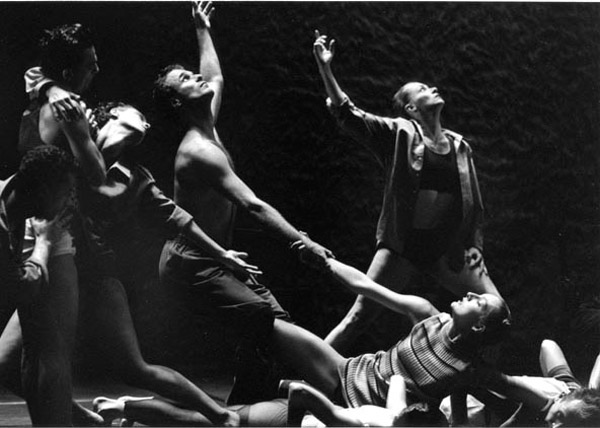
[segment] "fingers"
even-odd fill
[[[329,45],[329,49],[332,55],[335,53],[335,39],[331,39]]]
[[[201,3],[201,7],[200,5],[202,11],[206,16],[210,18],[211,14],[213,13],[214,9],[212,1],[208,1],[204,6],[204,8]]]

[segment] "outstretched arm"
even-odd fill
[[[211,110],[216,124],[220,108],[224,82],[218,57],[210,33],[211,24],[210,19],[214,12],[214,8],[211,1],[192,1],[192,13],[195,25],[199,51],[199,70],[204,80],[214,89],[214,95],[211,104]]]
[[[412,322],[416,323],[440,312],[428,301],[421,297],[396,293],[378,284],[372,280],[365,274],[357,269],[342,263],[334,259],[328,259],[327,263],[336,280],[357,294],[361,294],[368,298],[377,302],[390,309],[405,315],[409,316]]]
[[[327,94],[335,106],[341,105],[347,97],[340,87],[332,71],[331,66],[335,51],[335,40],[331,39],[327,44],[327,35],[320,35],[319,31],[315,29],[315,41],[313,45],[313,54],[316,60],[320,74],[324,83]]]
[[[542,389],[534,387],[536,383],[528,382],[528,376],[514,376],[501,373],[495,370],[486,369],[484,370],[475,370],[474,373],[479,387],[483,387],[501,394],[509,398],[522,403],[531,409],[537,411],[541,410],[547,405],[550,398]],[[554,380],[550,377],[549,380]]]
[[[318,260],[317,264],[324,265],[326,258],[334,256],[331,252],[313,241],[306,235],[301,233],[295,228],[273,207],[259,198],[255,194],[233,171],[226,156],[221,149],[211,145],[207,145],[193,153],[189,153],[182,160],[181,170],[193,171],[198,179],[207,183],[234,203],[246,211],[270,233],[289,243],[300,241],[306,247],[306,251],[312,254],[314,258]]]

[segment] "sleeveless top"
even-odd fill
[[[385,407],[391,375],[401,375],[405,381],[409,404],[415,401],[438,402],[452,391],[456,384],[463,379],[471,365],[474,354],[459,343],[452,343],[447,332],[451,316],[447,313],[440,313],[415,325],[407,337],[387,351],[380,351],[374,354],[365,354],[349,359],[341,373],[342,392],[347,405],[353,407],[370,404]]]
[[[36,98],[30,103],[28,107],[23,113],[21,121],[19,133],[18,150],[21,155],[23,155],[28,151],[36,147],[51,143],[45,143],[42,139],[39,130],[40,111],[42,106]],[[61,132],[52,144],[72,154],[67,138]]]

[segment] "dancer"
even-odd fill
[[[2,292],[1,322],[3,327],[17,307],[23,323],[23,342],[22,387],[33,425],[70,425],[70,378],[65,372],[70,373],[69,358],[64,346],[60,346],[63,337],[57,325],[60,321],[53,306],[61,302],[51,284],[47,285],[48,275],[46,267],[52,250],[62,232],[61,225],[56,220],[46,223],[34,219],[31,223],[37,240],[31,254],[25,261],[21,261],[25,220],[34,217],[51,220],[64,210],[75,183],[75,165],[71,157],[57,147],[40,147],[25,155],[16,174],[0,184],[0,241]]]
[[[468,293],[463,299],[451,304],[451,314],[437,312],[426,299],[415,296],[407,296],[395,293],[374,282],[361,272],[333,259],[328,259],[327,263],[335,278],[353,291],[375,298],[381,303],[404,314],[415,313],[418,319],[434,313],[414,326],[409,335],[387,351],[380,351],[375,354],[366,354],[353,358],[344,358],[320,338],[296,326],[276,321],[273,339],[277,353],[287,361],[311,384],[331,398],[336,397],[339,402],[353,408],[365,404],[384,406],[389,377],[399,373],[406,382],[407,400],[409,404],[419,401],[436,402],[455,390],[476,380],[471,368],[480,347],[501,339],[510,325],[510,313],[504,301],[496,295]]]
[[[228,406],[228,409],[234,411],[240,415],[241,426],[300,426],[307,410],[312,412],[320,421],[308,420],[304,426],[312,426],[323,421],[329,426],[404,426],[406,410],[404,382],[400,376],[392,376],[386,407],[366,406],[355,409],[346,409],[335,405],[319,391],[302,381],[282,381],[279,392],[287,394],[288,400],[279,399],[248,405]],[[182,406],[152,397],[135,397],[125,396],[117,399],[98,397],[94,400],[94,409],[107,420],[122,418],[130,425],[136,422],[151,426],[213,426],[201,413],[186,409]]]
[[[111,245],[116,241],[136,241],[143,225],[164,231],[167,236],[180,233],[230,269],[241,274],[259,274],[258,268],[245,262],[246,253],[225,250],[206,235],[194,222],[190,215],[177,206],[158,189],[151,174],[131,157],[130,151],[141,143],[149,126],[143,114],[132,106],[117,102],[100,104],[93,112],[99,126],[96,141],[107,163],[112,165],[107,172],[107,182],[96,192],[84,192],[81,204],[87,220],[87,229],[94,239],[82,250],[86,273],[80,283],[87,285],[81,289],[82,315],[80,323],[90,335],[109,371],[131,385],[153,391],[203,413],[213,424],[229,426],[238,424],[236,413],[224,410],[185,377],[171,369],[146,363],[141,354],[132,320],[124,287],[116,278],[115,251]],[[5,354],[11,352],[11,344],[18,343],[13,339],[18,329],[18,318],[11,322],[0,340],[0,361],[6,362]]]
[[[218,58],[210,34],[210,16],[213,10],[211,2],[202,2],[192,7],[199,49],[200,73],[196,74],[180,65],[171,65],[163,69],[155,83],[154,95],[159,106],[183,120],[187,130],[178,148],[175,161],[175,202],[193,215],[195,221],[219,244],[226,247],[230,246],[234,225],[236,207],[244,209],[269,232],[289,243],[301,239],[322,263],[331,253],[294,228],[270,205],[260,199],[235,173],[230,155],[218,136],[215,128],[221,103],[223,79]],[[253,278],[241,278],[224,267],[182,235],[165,243],[160,263],[160,276],[163,283],[187,293],[186,300],[194,312],[204,315],[209,312],[214,319],[238,332],[245,346],[263,349],[272,330],[274,317],[290,321],[289,313],[283,310],[270,291]],[[249,393],[260,391],[255,382],[260,382],[260,377],[249,382]],[[231,399],[236,402],[247,402],[250,397],[242,395],[238,401],[234,392]],[[246,359],[253,353],[239,349],[238,357]],[[237,371],[235,391],[239,391],[241,373]],[[240,361],[238,367],[248,366],[248,372],[257,370]]]
[[[600,425],[600,391],[592,387],[596,380],[592,375],[588,388],[584,388],[574,376],[559,345],[551,340],[543,340],[540,349],[540,365],[543,377],[527,376],[513,376],[497,373],[489,378],[488,388],[523,404],[504,422],[501,426],[543,426],[596,427]],[[491,408],[494,410],[501,409],[502,405]],[[592,374],[598,369],[595,365]],[[467,421],[456,421],[462,423]]]
[[[440,121],[441,111],[445,103],[437,89],[418,82],[406,83],[394,96],[394,103],[402,117],[388,118],[377,116],[357,108],[339,86],[330,67],[334,57],[334,41],[316,31],[313,51],[328,97],[328,104],[344,130],[373,149],[386,168],[386,180],[382,209],[377,228],[377,250],[367,274],[378,283],[398,291],[397,287],[407,285],[411,272],[419,271],[433,274],[443,286],[459,296],[469,291],[500,295],[489,276],[483,260],[483,243],[481,231],[483,215],[483,207],[470,147],[461,135],[443,128]],[[331,331],[326,340],[342,353],[360,333],[365,330],[382,309],[360,295],[342,322]]]
[[[78,308],[78,283],[73,234],[81,226],[77,212],[75,190],[73,194],[69,204],[73,215],[71,223],[53,247],[48,264],[50,287],[53,291],[52,300],[48,302],[50,310],[55,312],[56,322],[51,324],[58,330],[58,339],[53,344],[57,353],[66,356],[62,367],[56,368],[65,378],[65,383],[70,385],[58,391],[56,401],[60,406],[45,412],[61,415],[71,413],[71,357],[76,329]],[[69,121],[56,121],[49,102],[36,97],[22,116],[19,138],[19,150],[23,154],[35,147],[43,145],[55,145],[73,154],[80,167],[79,186],[93,185],[97,186],[103,183],[105,178],[105,166],[101,154],[90,137],[87,117],[81,115],[78,119]],[[40,42],[41,54],[41,67],[46,76],[67,90],[80,94],[87,89],[98,70],[96,54],[89,30],[78,24],[57,27],[45,33]],[[26,229],[25,249],[31,248],[35,239],[32,229],[29,225]]]
[[[126,396],[116,399],[112,399],[104,397],[97,397],[94,401],[94,409],[108,421],[116,419],[123,419],[122,426],[131,426],[135,422],[150,426],[175,426],[179,427],[188,426],[196,427],[201,426],[217,426],[199,412],[185,407],[180,404],[151,397],[135,397]],[[287,414],[287,400],[281,399],[273,399],[273,400],[243,405],[230,405],[225,408],[238,416],[240,426],[250,426],[263,427],[270,426],[281,427],[286,426]]]

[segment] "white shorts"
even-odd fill
[[[60,238],[55,242],[53,244],[51,248],[50,257],[54,257],[68,254],[75,255],[76,251],[75,247],[73,243],[73,238],[71,234],[68,230],[64,230],[61,234]],[[33,251],[35,243],[35,233],[32,226],[31,219],[27,219],[26,221],[22,254],[24,259],[28,258]]]

